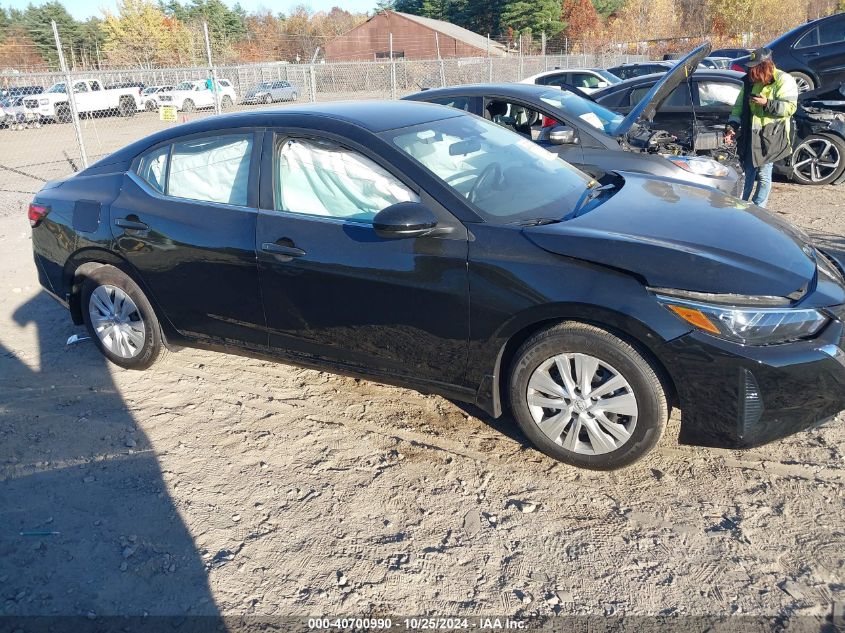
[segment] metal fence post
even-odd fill
[[[520,32],[519,41],[519,67],[518,80],[521,80],[524,76],[524,71],[523,48],[523,36]]]
[[[441,56],[439,42],[439,33],[435,31],[435,38],[436,52],[439,66],[440,80],[441,87],[446,87],[445,72],[444,63]]]
[[[542,49],[542,53],[544,65],[544,70],[548,70],[548,59],[546,56],[546,34],[544,30],[541,35],[542,39],[541,40]]]
[[[207,23],[203,22],[204,37],[205,41],[208,63],[212,79],[212,87],[214,95],[215,113],[220,115],[221,111],[221,106],[219,96],[217,77],[216,69],[213,64]]]
[[[493,58],[490,53],[490,36],[488,32],[487,37],[487,46],[488,68],[488,82],[493,83]]]
[[[314,64],[309,64],[309,97],[311,102],[316,102],[316,76],[315,71]]]
[[[73,83],[71,75],[67,68],[56,23],[55,21],[51,21],[54,36],[61,70],[64,72],[66,92],[79,148],[81,160],[83,168],[87,168],[88,164],[88,160],[81,129],[73,88]]]
[[[392,33],[389,33],[388,40],[389,45],[390,67],[390,87],[391,99],[395,100],[397,97],[396,66],[393,49],[393,37]]]

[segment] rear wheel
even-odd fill
[[[186,112],[187,113],[193,112],[195,108],[195,106],[194,102],[190,99],[186,99],[183,103],[182,107],[182,111]]]
[[[137,106],[135,101],[132,97],[124,96],[119,99],[118,111],[119,115],[123,117],[130,117],[134,115],[137,111]]]
[[[111,266],[103,266],[90,272],[82,285],[81,303],[84,322],[92,338],[103,355],[115,364],[128,369],[146,369],[158,358],[162,348],[162,338],[159,322],[148,300],[135,282],[122,272]]]
[[[68,123],[72,120],[72,116],[70,107],[66,104],[62,104],[57,106],[56,107],[56,120],[60,123]]]
[[[815,84],[813,79],[808,75],[799,71],[793,71],[789,73],[794,79],[797,85],[799,94],[805,92],[815,89]]]
[[[661,436],[668,417],[668,407],[665,392],[654,366],[630,344],[602,329],[579,322],[566,322],[532,336],[519,349],[512,365],[509,389],[511,409],[520,428],[538,449],[565,463],[596,470],[611,470],[631,464],[652,449]]]
[[[832,135],[818,134],[813,134],[803,139],[794,150],[791,161],[793,179],[802,184],[813,185],[824,185],[832,183],[845,171],[845,140]]]
[[[263,98],[263,103],[266,104],[271,104],[272,102],[272,97],[270,94],[266,94]]]
[[[224,95],[221,101],[221,108],[223,109],[227,109],[231,107],[232,107],[233,103],[232,99],[228,95]]]
[[[296,101],[298,98],[298,94],[295,92],[293,92],[291,97],[291,101]]]
[[[151,112],[156,110],[157,109],[155,101],[149,100],[146,103],[145,108],[146,110]]]

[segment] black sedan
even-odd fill
[[[634,62],[626,63],[606,69],[610,72],[623,80],[634,78],[640,76],[667,72],[673,68],[675,64],[669,61],[650,61],[646,62]]]
[[[540,449],[563,461],[588,468],[611,469],[631,463],[656,445],[674,403],[683,409],[680,440],[705,446],[750,447],[816,424],[845,408],[845,358],[842,351],[845,286],[840,265],[794,229],[761,210],[712,189],[631,173],[609,173],[598,181],[503,127],[454,109],[411,102],[357,102],[210,117],[164,130],[118,151],[72,177],[46,184],[29,207],[35,261],[42,286],[68,308],[75,324],[84,323],[103,355],[122,368],[146,369],[165,347],[191,346],[263,356],[407,386],[476,404],[495,417],[508,405],[525,435]]]
[[[778,68],[790,73],[796,81],[800,92],[810,91],[820,88],[838,86],[845,78],[845,12],[842,12],[804,23],[787,32],[765,45],[772,53],[772,59]],[[735,71],[745,72],[747,68],[748,55],[735,59],[731,67]]]

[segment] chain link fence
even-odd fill
[[[307,64],[275,63],[194,67],[0,74],[0,88],[5,92],[0,121],[0,216],[23,211],[35,192],[48,180],[64,177],[130,143],[162,129],[225,111],[240,111],[299,103],[370,99],[394,99],[427,88],[467,83],[514,82],[541,71],[559,68],[609,66],[623,62],[641,60],[642,56],[603,54],[582,54],[459,58],[424,60],[404,59]],[[281,87],[269,97],[252,98],[258,85]],[[164,120],[159,108],[164,104],[177,107],[175,121]]]

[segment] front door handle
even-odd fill
[[[291,244],[283,244],[266,242],[262,244],[262,250],[275,255],[280,255],[290,257],[299,257],[305,255],[306,251]],[[283,240],[288,242],[290,240]]]
[[[817,52],[809,52],[802,55],[805,57],[818,57],[820,54]]]
[[[142,222],[136,220],[132,220],[127,218],[119,218],[114,221],[115,226],[128,230],[145,231],[149,229],[148,225]]]

